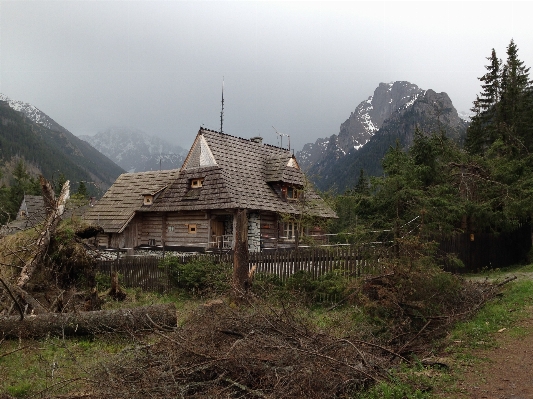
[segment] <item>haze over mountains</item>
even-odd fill
[[[177,145],[174,145],[156,136],[150,135],[138,129],[127,127],[112,127],[99,132],[93,136],[80,136],[80,138],[86,141],[103,154],[105,155],[128,172],[138,172],[156,170],[166,170],[180,168],[188,151]]]

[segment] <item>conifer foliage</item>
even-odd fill
[[[529,70],[518,57],[518,48],[512,39],[506,51],[507,59],[504,63],[498,58],[494,49],[488,58],[487,73],[478,79],[482,82],[482,91],[476,98],[472,110],[475,114],[467,133],[466,147],[469,152],[475,154],[485,154],[496,141],[501,140],[513,155],[533,152],[533,138],[531,122],[532,114],[533,87],[529,75]]]

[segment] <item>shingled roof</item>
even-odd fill
[[[119,176],[115,182],[98,202],[84,214],[83,219],[91,223],[96,224],[102,227],[106,233],[118,233],[122,232],[134,215],[136,211],[143,207],[144,195],[155,195],[166,187],[179,176],[179,169],[172,170],[131,173],[125,173]]]
[[[142,211],[176,211],[222,209],[244,209],[270,211],[279,213],[296,214],[306,213],[322,217],[336,217],[335,212],[310,188],[293,155],[286,149],[201,128],[182,167],[179,176],[150,207],[143,207]],[[305,187],[305,201],[286,201],[272,187],[271,183],[285,183],[300,187]],[[191,188],[190,182],[194,179],[203,179],[202,188]]]
[[[15,220],[1,227],[1,234],[13,234],[19,231],[31,228],[43,222],[46,217],[46,211],[43,198],[42,196],[28,195],[24,195]]]
[[[42,222],[46,217],[46,211],[43,198],[42,196],[30,195],[24,195],[23,200],[19,209],[16,219],[31,220],[35,223],[34,224]]]

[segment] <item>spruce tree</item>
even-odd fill
[[[511,124],[521,117],[520,113],[523,111],[524,99],[524,95],[526,91],[531,84],[529,80],[529,72],[530,68],[525,68],[523,61],[518,60],[518,48],[512,39],[507,49],[507,59],[504,67],[505,73],[502,77],[502,85],[504,89],[501,99],[501,105],[504,123]]]
[[[80,181],[79,184],[76,194],[81,198],[88,198],[88,191],[86,185],[84,181]]]
[[[529,137],[530,133],[530,127],[528,124],[528,115],[530,112],[531,102],[530,104],[531,82],[529,79],[529,72],[530,68],[526,68],[523,62],[518,57],[518,48],[512,39],[507,49],[507,59],[503,69],[501,86],[502,90],[500,102],[500,107],[502,116],[500,129],[504,142],[510,144],[520,152],[532,148]]]
[[[467,132],[466,146],[470,153],[482,154],[496,139],[498,135],[497,131],[498,121],[500,117],[499,104],[501,93],[501,60],[497,58],[495,49],[492,49],[491,56],[486,59],[490,61],[489,65],[486,65],[487,73],[478,79],[482,82],[482,93],[476,97],[471,111],[475,113],[470,126]]]

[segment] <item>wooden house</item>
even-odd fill
[[[1,234],[13,234],[19,231],[35,227],[41,223],[46,219],[46,211],[43,198],[42,196],[30,195],[24,195],[17,213],[15,220],[2,227]]]
[[[122,234],[121,238],[109,236],[108,245],[112,247],[161,246],[183,250],[231,249],[234,241],[235,217],[238,210],[246,210],[248,219],[248,243],[250,252],[267,248],[294,246],[297,239],[311,233],[320,233],[319,221],[337,216],[308,184],[294,156],[286,149],[264,144],[261,138],[244,139],[201,128],[179,172],[171,171],[154,187],[143,187],[133,173],[122,175],[93,209],[90,216],[85,218],[94,222],[96,214],[100,215],[98,222],[106,233]],[[138,197],[119,220],[113,215],[119,214],[122,201],[120,194],[128,191],[129,198]],[[102,203],[109,212],[109,228],[103,224],[102,212],[98,210]],[[126,183],[126,175],[130,184],[137,180],[137,188],[117,187],[117,183]],[[164,172],[159,172],[162,178]]]
[[[119,176],[115,182],[100,200],[88,208],[82,218],[89,223],[103,227],[104,233],[97,236],[98,246],[109,248],[133,248],[140,244],[140,234],[142,230],[142,219],[136,216],[137,211],[146,203],[150,203],[179,175],[179,170],[174,170],[133,173],[125,173]]]

